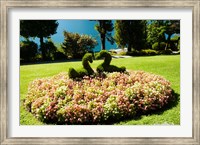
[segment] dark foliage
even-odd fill
[[[169,55],[173,54],[172,53],[172,50],[171,49],[168,49],[160,51],[160,54]]]
[[[58,51],[54,53],[54,60],[63,60],[67,59],[67,56],[65,55],[61,52]]]
[[[127,55],[132,56],[152,56],[157,55],[160,53],[158,51],[150,49],[145,49],[140,51],[134,50],[130,52],[127,52]]]
[[[42,52],[42,56],[43,60],[46,60],[46,56],[45,52],[44,43],[43,39],[48,37],[56,33],[56,32],[58,25],[57,21],[55,20],[21,20],[20,23],[20,35],[26,38],[33,37],[38,37],[40,40],[40,48]]]
[[[34,60],[36,56],[38,47],[36,43],[32,41],[27,40],[25,41],[20,42],[20,58],[21,62],[27,62],[34,61]]]
[[[166,43],[164,42],[159,42],[161,43],[157,42],[152,45],[152,49],[157,50],[164,50],[166,46]]]
[[[132,48],[136,48],[134,49],[139,50],[144,49],[146,41],[146,21],[140,20],[117,20],[115,23],[115,32],[116,30],[115,36],[115,40],[118,46],[121,47],[127,47],[129,52],[130,52]]]
[[[54,44],[50,38],[49,40],[44,43],[43,46],[45,52],[45,56],[46,60],[54,60],[54,56],[57,50],[57,48]]]

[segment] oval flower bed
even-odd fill
[[[52,77],[48,78],[34,80],[29,86],[28,91],[27,97],[25,101],[25,105],[29,110],[32,113],[40,120],[47,123],[62,124],[104,124],[110,121],[117,121],[129,117],[133,117],[139,113],[146,113],[153,110],[159,109],[166,105],[173,98],[171,89],[169,81],[165,80],[163,77],[141,71],[131,71],[127,73],[121,73],[117,72],[109,73],[99,76],[91,77],[85,77],[81,80],[74,80],[69,78],[67,73],[61,73]]]

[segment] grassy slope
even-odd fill
[[[112,64],[119,66],[125,66],[129,70],[142,70],[156,74],[158,74],[164,77],[171,82],[171,85],[177,94],[180,94],[180,55],[174,56],[163,56],[141,57],[135,57],[127,58],[113,59]],[[26,111],[22,104],[22,100],[26,97],[27,90],[29,82],[37,78],[48,77],[57,74],[61,72],[68,71],[68,68],[71,67],[77,68],[82,67],[80,61],[75,62],[70,62],[56,63],[46,64],[28,65],[20,66],[20,98],[21,102],[20,111],[20,124],[23,125],[33,124],[35,125],[44,124],[39,121],[30,113]],[[156,113],[152,115],[147,115],[149,116],[144,115],[137,119],[123,121],[116,124],[135,124],[139,125],[146,124],[161,124],[165,123],[174,124],[180,124],[180,102],[175,106],[165,111],[161,111]],[[95,69],[103,60],[97,60],[99,61],[95,61],[90,65]]]

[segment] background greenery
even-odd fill
[[[164,110],[161,110],[149,115],[144,115],[138,118],[134,118],[125,120],[115,124],[125,124],[134,125],[151,124],[149,125],[156,124],[180,124],[180,103],[179,99],[180,89],[180,55],[170,55],[168,56],[162,55],[160,56],[155,56],[143,57],[145,56],[138,57],[120,58],[112,60],[111,64],[119,66],[126,66],[127,70],[141,70],[152,73],[160,75],[164,77],[171,82],[171,86],[177,95],[177,99],[176,102]],[[39,121],[29,112],[25,109],[23,105],[23,101],[25,98],[27,93],[28,85],[30,82],[37,78],[50,77],[57,74],[61,72],[67,72],[70,67],[77,68],[83,67],[81,61],[72,61],[74,62],[67,61],[69,62],[52,63],[46,64],[24,65],[20,65],[20,125],[42,125],[43,123]],[[94,70],[103,60],[95,60],[91,65]]]
[[[100,50],[95,50],[95,47],[101,46],[101,50],[108,50],[119,48],[123,50],[127,49],[125,54],[133,56],[165,54],[169,54],[176,53],[180,51],[180,20],[86,20],[82,20],[82,22],[86,21],[89,23],[93,23],[90,21],[94,21],[97,23],[91,28],[84,27],[81,29],[87,29],[89,33],[94,30],[98,32],[97,36],[91,36],[87,34],[82,34],[75,32],[71,32],[65,31],[59,33],[63,33],[64,39],[61,43],[55,42],[50,38],[54,35],[56,35],[59,24],[58,20],[20,20],[20,61],[22,63],[26,63],[42,61],[52,61],[72,59],[81,59],[86,52],[99,52]],[[114,48],[110,48],[106,45],[106,41],[113,45]],[[34,41],[35,38],[39,38],[40,42],[36,44]],[[70,21],[65,20],[67,24]],[[100,41],[97,41],[97,38],[100,38]],[[67,25],[65,29],[68,29]]]

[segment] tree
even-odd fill
[[[43,48],[44,42],[44,38],[46,38],[56,33],[56,32],[58,25],[57,21],[55,20],[21,20],[20,23],[20,35],[26,38],[33,37],[38,37],[40,40],[40,48],[42,52],[42,56],[43,60],[46,60],[46,51],[44,47]]]
[[[147,32],[147,41],[149,45],[150,46],[151,46],[156,43],[158,43],[158,49],[160,49],[160,43],[165,41],[165,37],[166,25],[165,25],[163,20],[151,20],[153,21],[148,21]]]
[[[93,51],[91,50],[97,45],[97,41],[95,39],[88,35],[81,35],[77,33],[72,33],[65,31],[63,32],[64,36],[64,42],[62,43],[62,47],[65,52],[66,55],[68,56],[72,56],[74,58],[82,58],[83,55],[87,52]]]
[[[80,51],[79,49],[80,49],[78,45],[78,43],[77,43],[80,38],[80,35],[77,33],[72,33],[65,31],[63,33],[64,37],[64,41],[61,46],[62,46],[62,47],[64,51],[66,56],[70,56],[75,57],[79,54],[77,53],[82,53],[81,49]]]
[[[115,23],[115,40],[118,46],[123,47],[128,47],[128,51],[130,52],[132,48],[137,49],[135,50],[140,50],[144,48],[145,44],[146,34],[145,32],[146,28],[146,21],[140,20],[117,20]]]
[[[95,25],[95,29],[99,32],[101,40],[101,49],[103,50],[107,49],[105,48],[105,44],[106,38],[112,45],[114,42],[114,38],[113,40],[112,34],[113,28],[114,30],[113,24],[111,20],[95,20],[98,21],[98,24]]]
[[[25,41],[21,41],[20,44],[20,60],[25,62],[29,62],[35,59],[35,55],[36,57],[38,47],[36,43],[27,39]]]
[[[43,47],[46,51],[46,59],[49,60],[53,60],[54,58],[54,56],[57,50],[57,48],[54,44],[52,40],[50,38],[44,42]]]
[[[170,43],[171,43],[171,36],[174,34],[180,34],[180,20],[168,20],[166,23],[166,28],[165,33],[168,35],[166,43],[166,48],[164,49],[167,49],[168,48]],[[178,40],[179,42],[180,37],[176,39]]]
[[[162,42],[166,42],[166,46],[165,49],[168,48],[171,40],[171,36],[174,34],[179,34],[180,32],[180,21],[178,20],[151,20],[153,21],[148,21],[147,32],[147,41],[151,46],[156,43],[158,43],[158,47],[160,50],[160,43]],[[167,38],[166,40],[165,36],[166,34]]]

